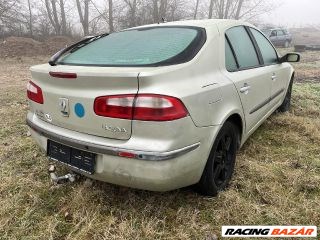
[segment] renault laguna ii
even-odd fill
[[[148,25],[87,38],[60,51],[50,59],[49,63],[31,67],[32,80],[28,83],[27,90],[30,106],[27,116],[27,122],[32,136],[50,158],[64,164],[71,170],[93,179],[130,187],[155,191],[167,191],[191,185],[195,185],[201,193],[213,196],[228,186],[234,170],[237,151],[254,131],[276,110],[283,112],[289,110],[294,70],[288,62],[297,62],[301,57],[295,53],[289,53],[281,57],[265,35],[251,24],[233,20],[197,20]]]

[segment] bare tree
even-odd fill
[[[60,5],[61,21],[61,31],[62,35],[66,35],[67,33],[67,27],[66,16],[65,12],[64,1],[62,0],[60,0]]]
[[[165,19],[166,17],[167,8],[168,2],[167,0],[160,0],[159,15],[160,19]]]
[[[107,31],[112,32],[119,29],[140,25],[159,22],[164,18],[168,21],[174,21],[183,19],[220,18],[228,18],[250,20],[256,19],[258,15],[274,9],[275,5],[270,4],[270,1],[262,0],[208,0],[204,1],[198,0],[98,0],[40,0],[40,2],[35,0],[0,0],[0,36],[17,35],[27,35],[44,38],[52,33],[65,35],[71,33],[78,36],[80,30],[85,35]],[[74,18],[74,14],[78,14],[79,18]],[[80,22],[81,29],[77,30]]]
[[[153,22],[158,22],[159,20],[159,15],[158,4],[158,0],[152,0],[153,2]]]
[[[197,17],[198,10],[199,6],[199,1],[201,0],[196,0],[196,6],[195,7],[193,19],[196,19]]]
[[[128,5],[129,9],[129,14],[130,18],[129,23],[129,27],[137,26],[136,25],[136,21],[137,15],[136,17],[137,7],[137,0],[132,0],[134,1],[128,0],[124,0],[127,5]]]
[[[113,0],[108,0],[108,7],[109,17],[108,15],[109,23],[109,32],[114,32],[114,26],[113,11]]]
[[[238,4],[235,16],[235,19],[239,19],[241,10],[243,5],[244,0],[239,0],[239,4]]]
[[[31,6],[30,0],[28,0],[27,3],[28,3],[29,17],[29,28],[30,36],[33,36],[33,18]]]
[[[166,0],[153,0],[153,21],[155,22],[159,22],[161,19],[165,19],[166,17],[167,10],[168,5],[168,1]]]
[[[214,1],[216,0],[210,0],[209,11],[209,13],[208,17],[210,20],[213,16],[213,11]]]
[[[83,29],[84,35],[89,35],[89,4],[90,0],[83,0],[83,10],[80,1],[81,0],[76,0],[76,2],[78,13],[80,20],[81,25],[82,23],[82,27]]]
[[[21,18],[21,13],[20,15],[21,4],[20,0],[0,0],[0,34],[3,34],[4,32],[17,33],[22,33],[23,29],[21,25],[25,23],[23,21]]]
[[[270,2],[263,0],[210,0],[210,2],[208,18],[212,18],[214,17],[222,19],[232,18],[236,19],[240,19],[242,18],[246,19],[250,19],[268,11],[274,10],[274,5]]]
[[[61,32],[61,27],[60,22],[58,16],[56,4],[56,0],[45,0],[45,4],[49,20],[54,29],[56,34],[59,35]]]

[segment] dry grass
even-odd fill
[[[320,225],[320,83],[294,84],[292,111],[286,114],[275,114],[266,122],[259,129],[248,141],[238,155],[235,175],[229,189],[215,198],[208,198],[198,195],[188,188],[166,193],[158,193],[129,189],[108,184],[83,180],[73,184],[54,186],[49,182],[47,171],[47,160],[45,156],[26,133],[25,118],[27,107],[24,87],[29,77],[28,66],[45,59],[40,57],[36,58],[8,59],[0,62],[1,101],[0,112],[0,239],[159,239],[214,239],[214,235],[220,237],[221,225],[261,224],[266,225],[278,224],[283,225]]]

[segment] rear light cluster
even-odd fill
[[[127,95],[122,95],[104,96],[96,98],[94,104],[94,110],[97,115],[106,117],[126,119],[140,120],[147,121],[169,121],[179,119],[187,116],[188,112],[183,103],[178,99],[173,97],[161,95],[153,94],[125,94]]]
[[[112,118],[136,120],[151,121],[169,121],[179,119],[187,116],[188,112],[181,100],[174,97],[154,94],[125,94],[121,95],[114,95],[97,97],[94,102],[94,111],[97,115]],[[31,81],[29,81],[27,85],[27,95],[29,99],[40,104],[44,104],[43,94],[41,88]]]
[[[43,104],[43,96],[41,88],[31,81],[29,81],[27,85],[27,95],[29,99],[40,104]]]

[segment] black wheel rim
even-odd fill
[[[233,147],[234,142],[232,136],[229,134],[224,134],[219,140],[214,158],[213,171],[214,182],[219,189],[224,188],[228,181],[231,175],[232,169],[233,159],[235,154],[234,145]]]

